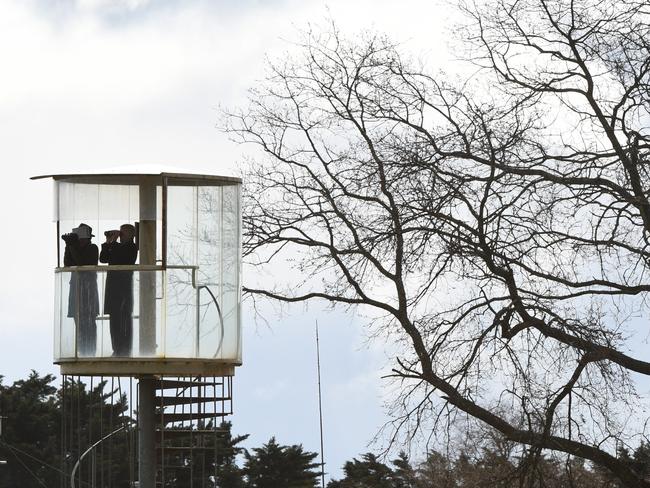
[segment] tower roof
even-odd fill
[[[84,169],[77,171],[70,171],[66,172],[32,176],[32,180],[47,178],[52,178],[56,180],[80,177],[108,177],[131,176],[144,177],[149,176],[186,178],[216,180],[237,182],[241,183],[241,178],[230,174],[223,175],[207,174],[197,170],[191,170],[172,166],[147,164],[145,165],[136,165],[120,166],[90,170]]]

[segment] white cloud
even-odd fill
[[[131,11],[152,3],[151,0],[77,0],[76,4],[79,9],[92,11],[108,9],[108,8],[115,9],[125,9]]]

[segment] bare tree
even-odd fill
[[[408,433],[433,426],[443,412],[462,411],[519,444],[532,462],[546,449],[584,458],[612,471],[627,486],[650,486],[632,467],[617,457],[617,447],[644,433],[644,419],[628,422],[640,409],[633,379],[650,375],[650,363],[630,351],[635,316],[647,318],[650,283],[650,59],[649,4],[623,0],[498,0],[481,7],[462,5],[469,19],[464,36],[469,61],[477,70],[461,84],[449,81],[406,59],[388,39],[370,34],[350,43],[333,28],[323,33],[308,33],[297,58],[272,65],[267,81],[251,93],[250,107],[228,115],[228,129],[237,140],[258,144],[269,158],[253,166],[246,180],[244,253],[251,263],[266,267],[275,261],[288,262],[292,275],[272,288],[248,287],[248,293],[290,303],[318,299],[375,311],[369,324],[375,334],[390,336],[403,346],[394,361],[394,374],[403,385],[396,427]]]

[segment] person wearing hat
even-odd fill
[[[99,306],[97,280],[96,271],[75,270],[70,273],[70,284],[68,302],[68,317],[74,318],[77,334],[77,353],[82,356],[94,356],[96,352],[96,318],[99,312]],[[72,232],[61,236],[65,243],[64,262],[64,267],[79,266],[98,266],[98,247],[90,241],[93,236],[92,229],[89,225],[82,223],[77,227],[72,229]]]
[[[107,272],[104,302],[104,313],[110,315],[110,328],[113,356],[122,357],[130,357],[132,352],[133,320],[133,271],[122,270]],[[134,242],[135,228],[132,224],[123,224],[119,230],[105,232],[106,240],[101,246],[101,252],[99,258],[100,262],[112,265],[134,265],[137,258],[138,249]]]

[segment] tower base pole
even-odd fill
[[[155,488],[156,468],[155,437],[155,380],[153,376],[144,376],[139,378],[138,389],[139,404],[138,407],[138,451],[139,456],[138,471],[139,488]]]

